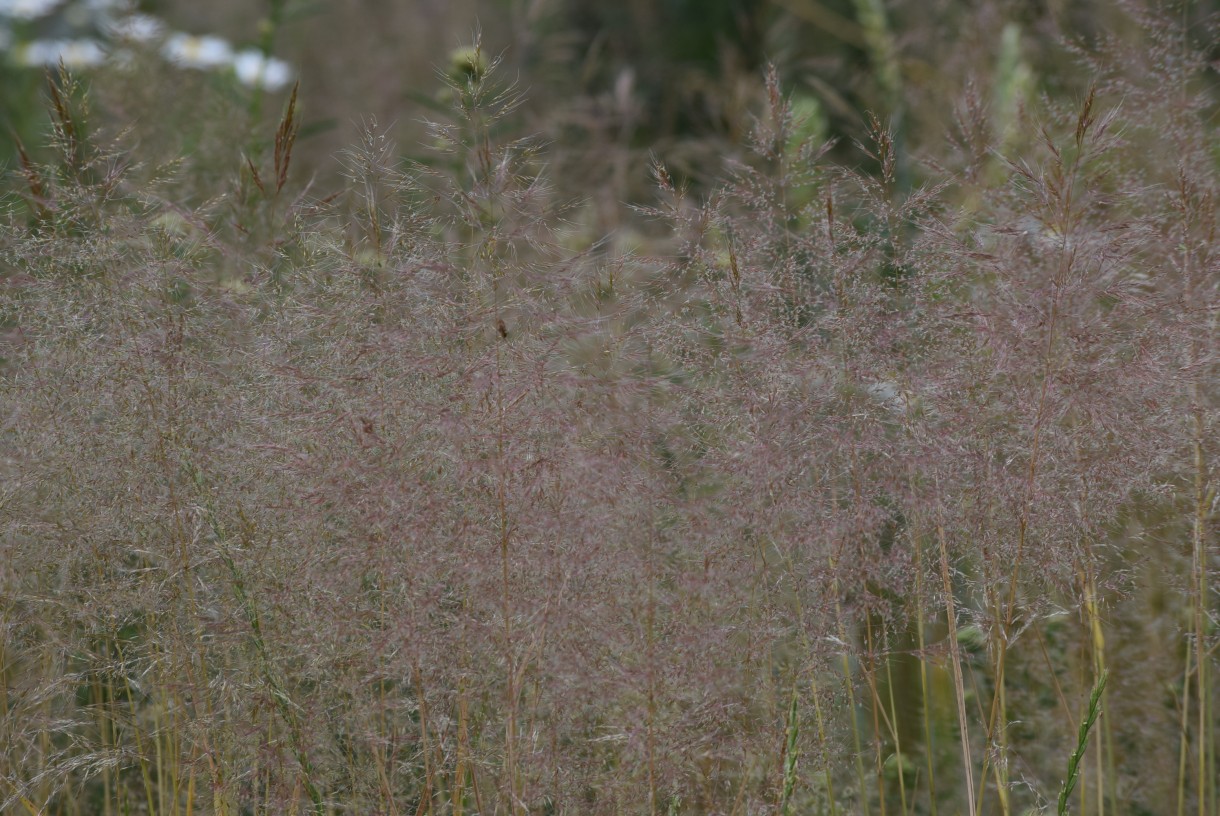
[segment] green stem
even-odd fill
[[[1079,765],[1086,751],[1088,738],[1091,730],[1101,712],[1102,695],[1108,678],[1108,672],[1103,670],[1095,683],[1091,693],[1087,713],[1079,728],[1077,745],[1069,760],[1067,776],[1063,784],[1058,801],[1058,816],[1066,816],[1068,809],[1068,801],[1079,777]]]

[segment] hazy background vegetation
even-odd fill
[[[403,2],[143,2],[167,29],[146,43],[122,43],[104,21],[136,10],[73,1],[34,17],[0,3],[0,641],[0,813],[740,814],[965,813],[1219,814],[1217,514],[1217,197],[1220,192],[1217,8],[1210,2],[875,0]],[[229,67],[184,68],[165,59],[168,33],[211,34],[290,64],[300,87],[257,88]],[[36,63],[30,43],[97,37],[110,57],[61,72]]]

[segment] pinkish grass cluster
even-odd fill
[[[556,200],[538,140],[505,138],[520,100],[477,46],[451,89],[456,116],[433,124],[434,160],[408,166],[375,123],[345,156],[343,189],[300,191],[290,171],[300,115],[294,91],[277,132],[222,173],[224,193],[192,200],[216,168],[143,166],[128,136],[91,128],[86,95],[67,75],[52,77],[50,148],[24,151],[6,186],[1,240],[0,811],[35,814],[911,814],[1076,812],[1217,812],[1216,396],[1218,287],[1214,72],[1180,26],[1135,16],[1130,36],[1080,49],[1085,92],[1017,107],[1003,128],[985,91],[968,87],[942,153],[908,156],[894,127],[875,119],[858,168],[839,165],[792,110],[774,72],[763,82],[750,150],[723,168],[726,181],[707,197],[690,193],[658,162],[656,199],[634,238],[582,235],[580,205]]]

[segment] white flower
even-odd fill
[[[0,16],[6,16],[14,18],[27,20],[34,19],[47,15],[59,5],[62,0],[0,0]]]
[[[217,67],[229,64],[233,61],[232,50],[228,42],[219,37],[209,35],[195,36],[179,33],[170,37],[165,43],[162,53],[167,60],[182,67],[204,69]]]
[[[55,65],[62,61],[66,67],[77,67],[98,65],[105,60],[106,54],[98,42],[81,38],[80,40],[33,40],[17,51],[17,58],[20,63],[28,66]]]
[[[77,39],[66,42],[59,55],[59,59],[68,67],[79,66],[90,66],[102,63],[106,57],[106,53],[101,44],[95,41],[86,39]]]
[[[108,35],[117,39],[135,42],[149,42],[158,38],[164,32],[164,24],[158,19],[152,16],[143,14],[133,14],[108,21],[105,25],[105,29]]]
[[[292,80],[292,70],[289,64],[281,60],[265,56],[261,51],[250,49],[237,54],[233,61],[233,67],[239,81],[250,87],[260,87],[267,90],[276,91],[286,86]]]

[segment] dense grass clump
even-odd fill
[[[292,171],[307,88],[292,89],[277,127],[237,149],[214,139],[175,159],[141,155],[140,124],[90,109],[90,93],[64,70],[49,76],[50,139],[20,152],[5,182],[0,240],[0,550],[0,811],[16,813],[754,814],[1127,812],[1217,813],[1217,301],[1215,77],[1195,33],[1151,15],[1075,50],[1080,92],[1033,98],[1012,47],[987,84],[966,83],[945,147],[915,156],[903,120],[872,117],[852,165],[772,69],[755,89],[752,127],[705,196],[657,160],[653,204],[624,214],[616,234],[590,234],[588,209],[555,193],[542,140],[517,137],[521,99],[477,41],[444,95],[454,112],[431,123],[428,160],[404,162],[384,129],[370,122],[326,190],[306,185]],[[860,2],[858,20],[889,95],[901,95],[901,65],[880,4]]]

